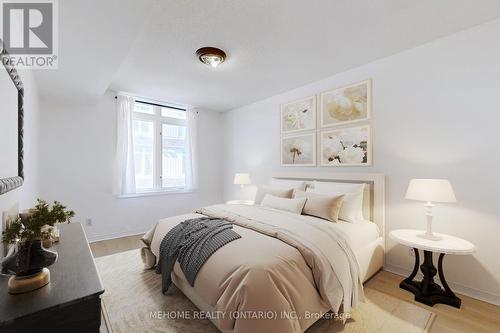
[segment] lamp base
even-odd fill
[[[440,236],[434,234],[422,233],[423,234],[418,234],[415,236],[429,240],[436,241],[438,241],[444,239]]]

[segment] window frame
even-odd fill
[[[163,145],[163,136],[162,129],[164,124],[168,125],[183,126],[187,128],[187,119],[182,119],[171,117],[162,116],[161,109],[166,108],[187,112],[187,109],[165,104],[153,103],[142,100],[136,100],[135,103],[148,105],[153,108],[153,114],[145,113],[133,110],[132,119],[133,120],[153,122],[154,135],[153,146],[153,188],[140,189],[136,189],[136,193],[139,195],[145,195],[158,193],[187,192],[187,191],[185,186],[170,187],[163,187],[163,177],[162,173],[163,169],[162,153]]]

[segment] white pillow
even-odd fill
[[[314,189],[308,188],[307,191],[315,193],[333,195],[344,195],[344,200],[339,213],[339,219],[349,222],[355,222],[358,220],[363,220],[363,197],[365,184],[338,183],[336,182],[322,182],[314,181]]]
[[[301,214],[305,204],[307,200],[307,198],[288,199],[288,198],[277,197],[270,194],[266,194],[263,199],[261,205],[267,207],[290,212],[297,214]]]
[[[306,182],[304,181],[292,180],[278,179],[272,178],[271,181],[271,185],[275,187],[284,188],[291,188],[303,191],[305,191],[306,186]]]
[[[261,204],[261,203],[263,199],[266,194],[270,194],[279,197],[288,198],[292,198],[293,194],[293,188],[283,188],[279,187],[263,186],[259,186],[256,193],[254,202],[256,205]]]

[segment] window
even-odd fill
[[[144,102],[136,101],[134,105],[132,132],[134,151],[135,181],[137,192],[175,191],[184,189],[186,185],[186,110],[178,108]]]

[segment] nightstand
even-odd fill
[[[254,201],[252,200],[229,200],[231,201],[227,201],[226,204],[237,205],[237,204],[242,205],[254,205]]]
[[[424,232],[420,230],[402,229],[390,232],[389,237],[399,243],[413,248],[415,255],[415,263],[412,273],[400,283],[400,288],[404,289],[411,292],[415,295],[415,300],[430,306],[440,303],[460,308],[461,304],[461,300],[453,292],[448,285],[445,279],[443,269],[443,259],[445,254],[462,255],[470,255],[476,250],[473,244],[460,238],[449,235],[434,233],[443,238],[436,241],[423,238],[418,236]],[[420,265],[420,269],[424,276],[422,281],[413,281],[418,271],[420,262],[419,249],[424,251],[424,260],[422,265]],[[437,270],[433,263],[433,252],[439,253],[438,266]],[[436,274],[438,274],[443,288],[433,281]]]

